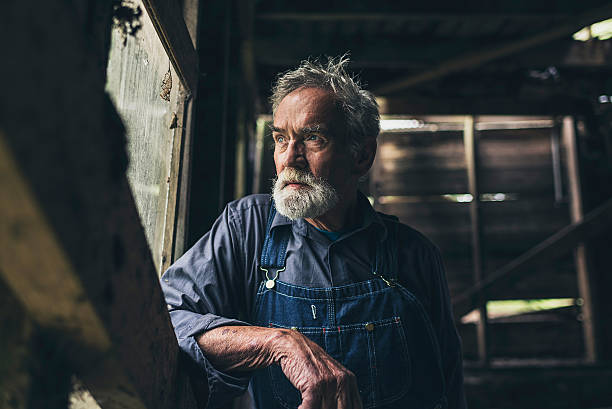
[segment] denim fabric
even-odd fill
[[[422,305],[414,295],[396,283],[396,234],[390,234],[384,246],[378,246],[371,280],[343,286],[324,288],[310,288],[288,284],[277,279],[270,290],[264,280],[260,285],[254,310],[255,323],[261,326],[290,329],[300,332],[321,346],[329,354],[355,374],[364,408],[446,408],[445,386],[440,351],[432,325]],[[301,395],[287,379],[278,364],[256,371],[252,381],[255,400],[259,409],[296,409],[301,403]],[[271,254],[262,254],[262,261],[278,257],[278,249],[283,247],[284,235],[291,234],[290,230],[277,230],[271,245],[266,247]]]
[[[372,280],[372,265],[377,265],[377,271],[390,271],[383,264],[387,262],[394,264],[397,281],[417,299],[426,311],[439,344],[449,408],[465,408],[460,342],[454,325],[444,270],[438,249],[422,235],[410,227],[389,219],[374,211],[365,197],[361,194],[358,201],[359,224],[333,242],[303,219],[292,221],[279,214],[275,215],[270,226],[272,230],[289,229],[291,234],[287,243],[285,264],[287,269],[279,274],[279,281],[298,287],[315,288],[343,287]],[[242,372],[226,373],[215,368],[200,351],[195,339],[201,333],[221,326],[255,324],[254,311],[258,291],[265,276],[259,267],[265,238],[271,201],[269,195],[250,195],[229,204],[208,232],[163,274],[161,283],[180,348],[188,354],[208,381],[210,391],[208,408],[220,407],[245,390],[250,380],[250,374]],[[396,260],[384,244],[390,228],[396,229],[397,243]],[[388,253],[377,262],[376,253]],[[364,314],[364,322],[371,319]]]

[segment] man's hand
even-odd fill
[[[344,409],[358,409],[362,408],[355,375],[331,357],[318,345],[297,331],[289,330],[279,330],[278,334],[272,339],[274,362],[280,364],[281,368],[288,379],[302,394],[302,404],[299,409],[333,408]]]
[[[286,377],[301,392],[302,398],[300,409],[362,409],[355,375],[331,357],[318,345],[297,331],[271,328],[230,326],[217,328],[205,333],[198,338],[198,344],[211,363],[221,370],[252,370],[275,364],[279,364]]]

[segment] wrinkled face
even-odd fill
[[[274,198],[279,212],[293,219],[302,217],[315,218],[323,214],[335,206],[338,201],[355,194],[359,175],[353,171],[353,161],[348,148],[344,142],[345,134],[342,118],[330,93],[318,88],[300,88],[287,95],[280,103],[274,115],[273,136],[275,143],[274,158],[278,177],[274,187]]]

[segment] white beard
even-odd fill
[[[278,212],[292,220],[303,218],[316,218],[324,214],[333,208],[339,202],[339,197],[335,189],[325,180],[315,176],[311,173],[291,168],[285,168],[277,177],[274,182],[272,195]],[[305,185],[298,189],[287,187],[288,183],[299,183]]]

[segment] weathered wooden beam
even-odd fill
[[[175,70],[189,93],[194,93],[197,88],[197,82],[199,73],[198,66],[198,56],[194,46],[194,42],[186,25],[183,15],[178,2],[171,0],[142,0],[144,6],[154,26]],[[191,32],[195,31],[192,26]]]
[[[125,176],[127,161],[123,126],[105,90],[105,78],[97,63],[100,59],[74,20],[74,11],[69,3],[37,1],[33,4],[10,0],[0,14],[0,41],[8,41],[13,57],[0,66],[0,77],[12,79],[5,84],[5,91],[13,97],[0,100],[1,168],[0,185],[6,194],[0,195],[0,270],[2,277],[35,323],[51,332],[69,347],[61,357],[62,362],[79,376],[103,408],[193,408],[195,404],[189,383],[179,368],[179,350],[138,213]],[[49,340],[41,336],[38,342],[45,345]],[[55,61],[49,66],[39,61]]]
[[[377,97],[380,108],[381,114],[392,115],[464,115],[468,114],[477,115],[565,115],[591,112],[592,108],[588,101],[569,98],[531,99],[496,98],[451,98],[431,99],[421,98],[417,96],[407,96],[403,97]]]
[[[483,281],[467,291],[461,294],[453,300],[453,306],[456,317],[461,317],[479,305],[480,296],[491,296],[502,291],[508,283],[519,280],[529,272],[528,268],[558,258],[574,248],[581,242],[585,241],[602,233],[612,225],[612,198],[604,204],[584,216],[581,221],[567,226],[501,268],[487,275]]]
[[[437,37],[391,38],[387,35],[373,34],[364,38],[347,34],[339,41],[330,38],[328,33],[313,30],[311,39],[284,35],[280,29],[274,36],[268,33],[255,36],[256,61],[260,65],[273,67],[279,70],[294,66],[309,56],[342,54],[351,47],[351,56],[350,69],[355,70],[362,69],[403,70],[404,75],[422,72],[433,67],[435,61],[445,60],[453,56],[463,55],[474,49],[475,39],[456,37],[449,38]],[[548,44],[545,49],[539,48],[524,51],[513,55],[512,62],[514,67],[598,67],[607,67],[611,52],[608,45],[612,40],[601,40],[590,42],[574,41],[569,38],[561,38]],[[490,78],[493,72],[507,72],[508,66],[502,60],[489,62],[482,75]],[[494,46],[508,39],[503,37],[497,39],[489,37],[481,39],[480,48]],[[386,82],[384,77],[373,83],[380,75],[366,75],[371,86]]]
[[[194,113],[198,82],[196,77],[196,83],[191,91],[181,82],[179,86],[179,99],[177,117],[177,129],[173,145],[169,192],[165,229],[161,271],[165,271],[170,265],[184,253],[188,232],[188,223],[191,174],[191,155],[195,122],[195,117]],[[185,23],[190,35],[194,49],[198,49],[199,5],[199,0],[185,0],[182,4],[183,8],[182,12]]]
[[[589,25],[612,16],[612,4],[600,8],[589,10],[577,16],[573,16],[567,21],[543,32],[512,42],[500,45],[496,47],[470,53],[444,61],[422,73],[390,81],[374,89],[374,93],[378,95],[384,95],[396,93],[416,85],[442,77],[455,72],[476,67],[493,60],[511,55],[532,47],[545,44],[556,39],[572,34],[585,26]]]
[[[404,23],[413,22],[444,21],[473,23],[474,22],[485,22],[493,20],[500,21],[540,22],[544,19],[549,20],[562,20],[568,18],[570,14],[564,13],[547,14],[507,13],[492,14],[488,13],[374,13],[348,13],[336,12],[318,13],[272,12],[264,12],[256,14],[256,20],[263,22],[375,22],[395,23],[400,22]]]
[[[469,193],[471,194],[472,200],[469,205],[470,209],[473,279],[474,285],[480,283],[484,278],[483,273],[482,232],[480,204],[478,150],[479,136],[475,129],[475,121],[473,116],[466,116],[464,123],[463,139],[466,169],[467,173]],[[477,343],[479,360],[481,364],[486,365],[489,359],[488,346],[488,320],[486,304],[486,298],[480,297],[478,309],[479,313],[477,325]]]
[[[592,282],[587,263],[587,248],[584,243],[579,243],[574,252],[574,259],[576,267],[578,289],[583,302],[582,309],[582,320],[585,343],[585,357],[588,362],[596,362],[598,354],[596,331],[597,322],[594,316],[594,307]],[[584,218],[581,177],[575,127],[573,117],[568,116],[563,118],[562,131],[562,137],[565,150],[568,179],[568,187],[571,221],[576,224]]]

